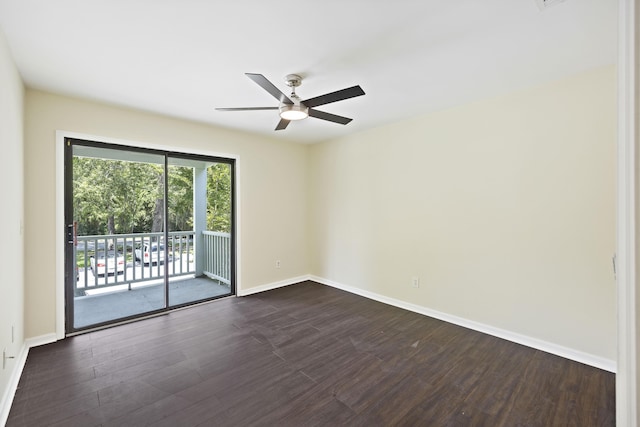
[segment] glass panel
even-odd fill
[[[230,294],[230,232],[231,210],[231,169],[229,164],[208,162],[190,158],[169,157],[169,185],[168,200],[169,237],[167,267],[169,274],[169,306],[177,306]]]
[[[75,234],[74,254],[76,269],[76,280],[74,288],[74,329],[84,328],[165,308],[164,273],[162,249],[164,245],[164,155],[105,148],[95,146],[73,145],[73,214]]]

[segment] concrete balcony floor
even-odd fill
[[[164,288],[161,281],[156,280],[146,284],[137,283],[131,290],[127,290],[127,284],[123,285],[123,289],[114,290],[83,296],[74,297],[74,328],[82,328],[114,320],[158,310],[164,308]],[[173,278],[169,284],[169,300],[170,306],[178,306],[187,303],[231,294],[229,286],[207,277],[192,277],[188,278]]]

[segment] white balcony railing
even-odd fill
[[[167,250],[165,256],[164,233],[145,233],[87,236],[77,236],[74,254],[76,268],[75,295],[84,295],[87,290],[126,285],[130,290],[133,283],[162,280],[167,271],[169,278],[195,274],[199,270],[196,261],[193,230],[184,232],[169,232]],[[230,284],[230,233],[203,231],[203,274],[226,284]]]
[[[204,269],[203,273],[209,277],[217,280],[230,286],[231,273],[231,256],[230,233],[203,231],[204,239]]]

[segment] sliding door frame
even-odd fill
[[[72,180],[65,179],[73,172],[65,165],[71,165],[72,149],[67,150],[67,140],[89,141],[97,147],[144,152],[164,155],[165,171],[170,157],[199,160],[216,161],[231,165],[231,282],[230,290],[231,295],[238,295],[239,265],[239,238],[240,228],[238,223],[239,213],[239,182],[238,178],[239,156],[231,154],[190,149],[186,147],[173,147],[129,141],[63,131],[56,131],[56,278],[56,338],[61,339],[75,332],[71,317],[67,315],[73,308],[66,310],[66,301],[70,297],[67,282],[67,259],[66,252],[68,248],[67,242],[70,235],[66,223],[67,216],[65,198],[71,195]],[[211,298],[206,300],[174,306],[170,305],[163,309],[129,318],[114,320],[109,326],[127,322],[136,319],[161,315],[190,305],[211,301]],[[168,302],[168,277],[165,276],[165,297]],[[167,177],[165,172],[165,201],[168,201]],[[168,233],[166,210],[165,202],[164,229]],[[78,329],[84,331],[93,330],[89,327]]]

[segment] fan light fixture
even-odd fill
[[[292,104],[284,104],[280,106],[280,118],[291,121],[301,120],[308,117],[308,108],[304,106]]]

